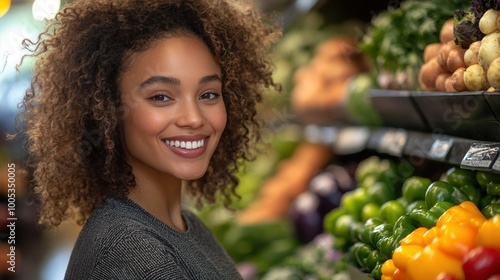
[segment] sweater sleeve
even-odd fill
[[[100,280],[109,279],[131,280],[142,279],[154,280],[158,279],[189,279],[176,262],[174,257],[171,253],[166,251],[162,245],[156,240],[147,235],[137,232],[129,235],[124,236],[122,240],[107,250],[98,261],[91,274],[90,279]]]

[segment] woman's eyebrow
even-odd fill
[[[154,84],[161,84],[180,85],[181,83],[182,82],[178,79],[173,77],[165,76],[152,76],[140,84],[140,88],[144,88],[148,86],[150,86]]]
[[[199,84],[210,83],[208,82],[217,81],[222,82],[222,80],[220,76],[216,74],[212,74],[214,75],[209,75],[202,78],[200,80]]]
[[[140,88],[144,88],[151,85],[156,84],[158,84],[180,85],[181,81],[178,79],[173,77],[167,76],[152,76],[140,84]],[[215,81],[219,81],[220,82],[222,81],[220,76],[216,74],[211,75],[205,76],[200,79],[199,84],[203,84]]]

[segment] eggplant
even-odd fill
[[[323,233],[323,217],[332,210],[340,206],[340,202],[343,194],[354,189],[355,185],[354,179],[350,175],[344,167],[332,164],[328,166],[314,177],[310,182],[307,190],[298,196],[292,203],[290,210],[290,216],[296,235],[300,242],[307,243],[311,241],[319,234]]]
[[[353,178],[352,178],[344,167],[336,165],[329,165],[312,179],[309,185],[309,190],[318,196],[319,200],[318,211],[323,215],[325,215],[332,210],[339,207],[341,198],[343,194],[354,189],[356,185]]]
[[[317,195],[309,191],[305,191],[295,198],[290,208],[290,218],[298,241],[304,244],[308,243],[314,239],[319,234],[323,232],[323,214],[318,211],[319,199]]]

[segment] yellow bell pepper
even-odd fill
[[[445,273],[454,277],[458,280],[464,280],[464,274],[462,268],[462,260],[450,256],[443,252],[435,245],[428,245],[415,257],[407,267],[407,271],[408,279],[415,280],[426,280],[435,279],[440,273]]]
[[[412,232],[404,238],[402,239],[400,244],[403,245],[417,245],[422,247],[425,246],[424,240],[424,236],[428,231],[428,229],[424,227],[419,227]]]
[[[495,231],[500,233],[500,223],[494,223],[485,225],[486,219],[479,210],[475,204],[469,201],[466,201],[450,208],[442,214],[435,226],[429,229],[423,228],[418,228],[401,241],[400,246],[396,248],[391,259],[386,261],[387,265],[385,272],[382,269],[384,280],[394,280],[398,279],[421,280],[435,279],[438,275],[444,273],[460,280],[465,278],[462,266],[462,260],[466,253],[477,246],[479,238],[478,232],[482,227],[483,233],[481,237],[482,242],[489,244],[497,242],[494,238]],[[497,220],[500,221],[500,214]]]
[[[490,247],[493,248],[500,249],[500,239],[498,236],[500,232],[500,214],[498,214],[484,222],[478,230],[477,241],[478,246]]]
[[[439,236],[436,239],[436,243],[440,250],[449,255],[457,259],[462,260],[466,253],[468,252],[476,246],[477,232],[477,228],[469,224],[451,223],[442,225],[438,232]]]
[[[439,228],[444,225],[450,223],[469,224],[477,228],[484,223],[486,219],[475,204],[470,201],[465,201],[460,204],[452,207],[443,213],[436,223],[436,227]]]
[[[397,269],[394,264],[393,260],[392,259],[388,259],[388,260],[384,262],[381,268],[382,276],[381,275],[381,280],[392,280],[393,278],[394,273]]]

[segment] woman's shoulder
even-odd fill
[[[105,268],[119,270],[113,272],[114,276],[121,271],[125,271],[130,274],[139,271],[145,271],[154,263],[160,264],[169,258],[169,251],[168,246],[160,236],[155,226],[148,222],[147,217],[140,209],[135,209],[134,205],[125,200],[117,199],[108,199],[97,209],[93,213],[83,227],[74,246],[66,274],[76,279],[90,279],[92,275],[108,275],[104,273]],[[150,264],[143,263],[140,258],[146,258]],[[129,271],[132,267],[135,271]]]

